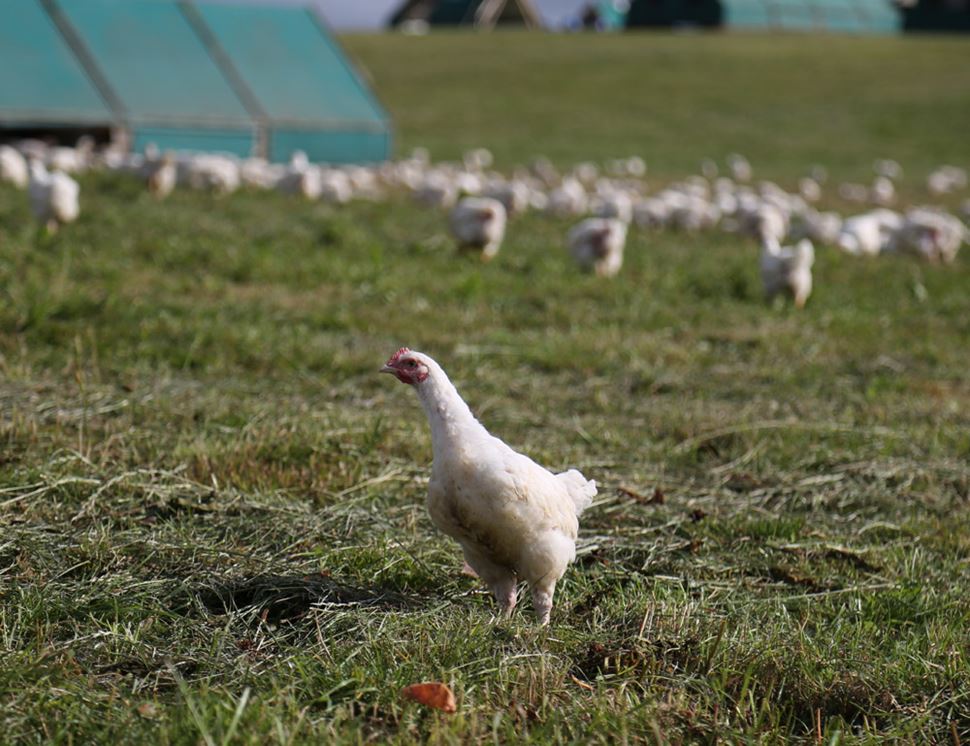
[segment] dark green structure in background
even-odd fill
[[[887,0],[633,0],[627,16],[627,28],[644,27],[721,27],[732,30],[753,30],[807,32],[816,31],[867,34],[893,34],[902,31],[902,16],[898,8]]]
[[[135,150],[151,142],[164,149],[230,152],[239,156],[260,155],[275,161],[287,160],[294,150],[304,150],[312,161],[337,163],[382,161],[391,155],[390,121],[311,8],[196,3],[191,0],[0,0],[0,135],[36,130],[124,130]]]
[[[627,14],[626,28],[645,27],[675,27],[679,26],[690,27],[718,27],[722,25],[723,10],[721,0],[649,0],[645,2],[632,2]]]
[[[903,16],[903,23],[905,31],[926,32],[970,32],[970,0],[922,0],[911,6],[904,6],[902,10]]]

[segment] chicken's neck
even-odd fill
[[[430,368],[429,377],[415,387],[428,419],[431,430],[434,456],[438,458],[468,442],[470,436],[478,434],[487,435],[487,431],[476,419],[443,370],[436,366]]]

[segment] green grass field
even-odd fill
[[[970,268],[966,252],[945,269],[897,256],[864,262],[819,249],[815,293],[804,312],[761,302],[755,246],[736,237],[632,232],[622,273],[612,282],[579,275],[561,248],[568,222],[531,214],[513,221],[500,256],[488,266],[455,255],[441,215],[401,199],[337,208],[248,191],[225,199],[181,190],[161,205],[124,177],[90,174],[82,178],[82,218],[51,239],[37,235],[22,193],[0,188],[0,742],[81,743],[637,742],[968,743],[970,736]],[[454,157],[469,145],[489,145],[506,168],[541,152],[561,163],[641,153],[658,179],[688,173],[704,157],[744,151],[758,170],[790,186],[812,161],[826,163],[835,176],[867,177],[874,156],[896,156],[907,168],[906,193],[921,199],[924,173],[944,161],[970,166],[970,49],[963,40],[700,36],[548,37],[442,35],[427,38],[351,37],[344,44],[363,62],[398,124],[401,148],[428,144],[436,157]],[[375,371],[403,343],[436,356],[491,431],[550,467],[577,466],[601,484],[600,497],[582,521],[580,557],[560,586],[550,628],[536,628],[526,602],[511,621],[494,622],[492,599],[461,571],[458,548],[433,529],[423,504],[431,455],[429,430],[412,391]],[[400,700],[401,686],[426,679],[448,682],[458,696],[458,714],[443,715]]]

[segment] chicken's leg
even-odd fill
[[[533,584],[532,591],[533,606],[539,622],[542,625],[548,625],[553,604],[553,596],[555,591],[556,579],[550,580],[540,580]]]
[[[478,553],[471,552],[466,548],[465,553],[465,562],[491,590],[499,606],[504,617],[510,617],[516,604],[516,595],[517,579],[515,574],[507,568],[493,563]]]
[[[510,618],[515,607],[517,598],[516,589],[517,583],[514,575],[510,575],[489,585],[500,607],[502,616],[506,618]]]

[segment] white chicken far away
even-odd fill
[[[433,460],[427,505],[434,525],[461,545],[467,565],[489,586],[504,614],[510,615],[515,605],[517,582],[524,579],[530,586],[535,611],[541,625],[549,622],[555,588],[574,556],[579,517],[597,493],[595,482],[572,469],[556,475],[494,437],[478,422],[441,367],[428,355],[402,347],[388,361],[380,371],[395,375],[400,381],[414,387],[431,426]]]

